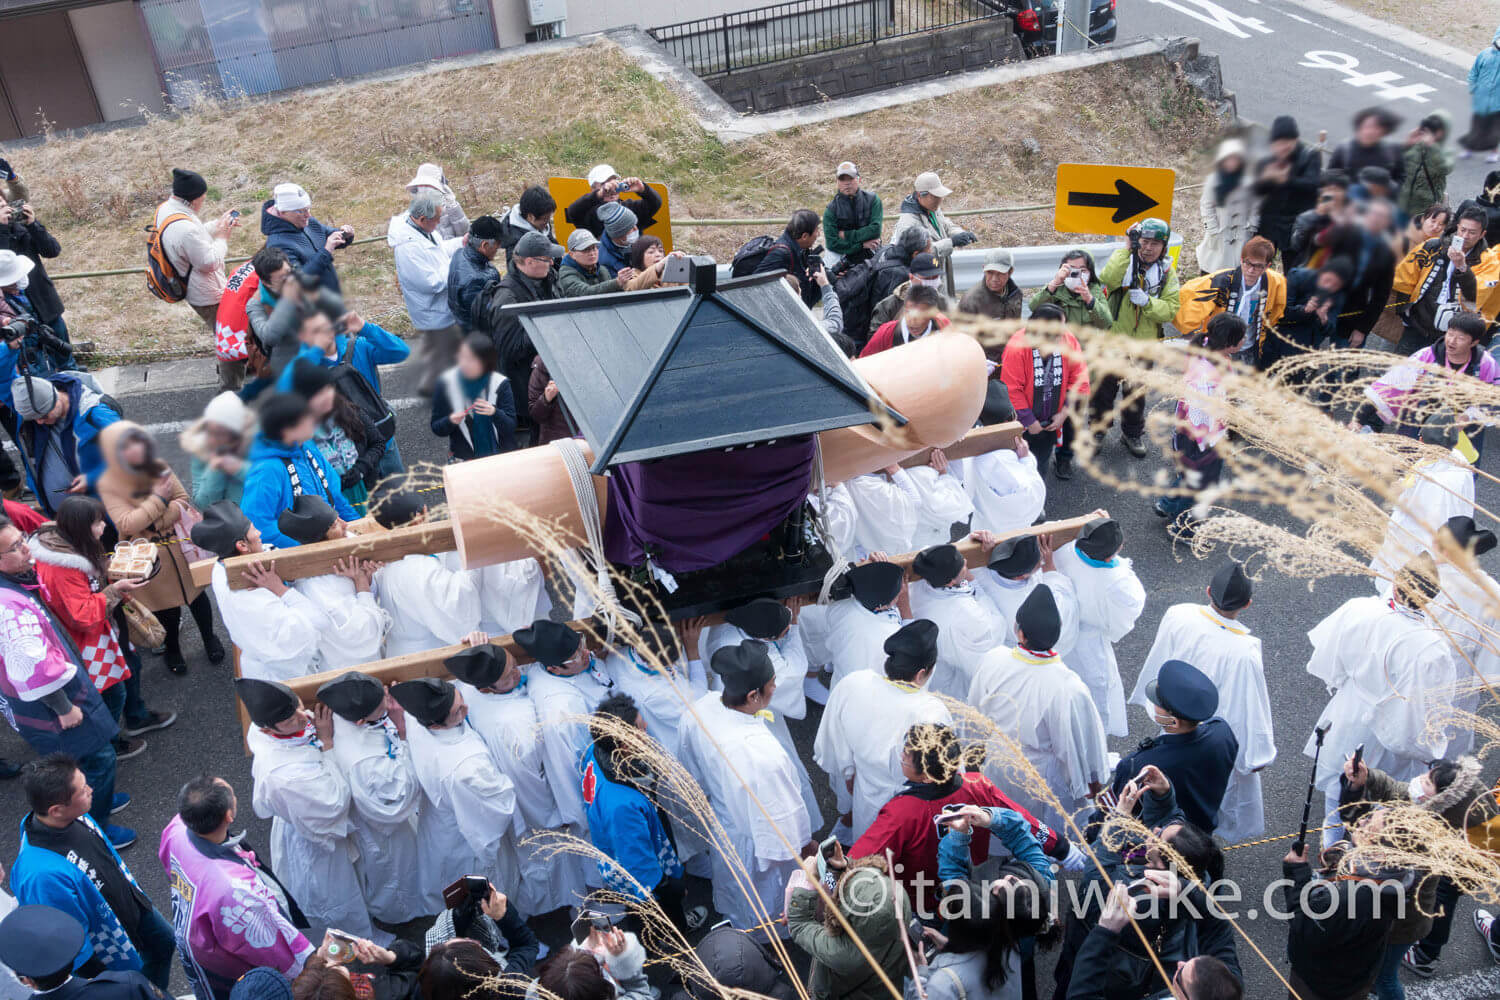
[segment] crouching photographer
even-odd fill
[[[477,943],[498,965],[500,971],[510,974],[529,975],[536,963],[539,951],[538,940],[525,921],[525,917],[509,904],[508,899],[482,875],[466,875],[446,887],[443,892],[445,909],[426,933],[425,942],[428,953],[436,953],[445,942],[457,939],[467,939]]]

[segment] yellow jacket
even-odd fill
[[[1179,308],[1173,323],[1180,334],[1194,338],[1204,332],[1209,321],[1215,316],[1237,305],[1237,289],[1242,282],[1238,267],[1221,270],[1199,277],[1181,286]],[[1257,343],[1263,343],[1268,332],[1276,327],[1283,315],[1286,304],[1286,284],[1282,274],[1268,268],[1265,272],[1266,294],[1256,339]]]

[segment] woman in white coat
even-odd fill
[[[1204,237],[1196,249],[1198,266],[1205,273],[1238,266],[1241,248],[1253,232],[1258,219],[1259,201],[1252,188],[1252,178],[1247,167],[1247,148],[1242,139],[1228,138],[1221,142],[1216,153],[1214,170],[1205,181],[1200,199],[1200,213],[1204,228]]]

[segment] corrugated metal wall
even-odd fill
[[[142,0],[142,9],[171,98],[178,103],[202,94],[256,94],[292,88],[423,61],[495,48],[489,0]]]

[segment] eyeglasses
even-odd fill
[[[25,538],[20,536],[17,541],[10,546],[0,550],[0,558],[19,551],[25,546]]]

